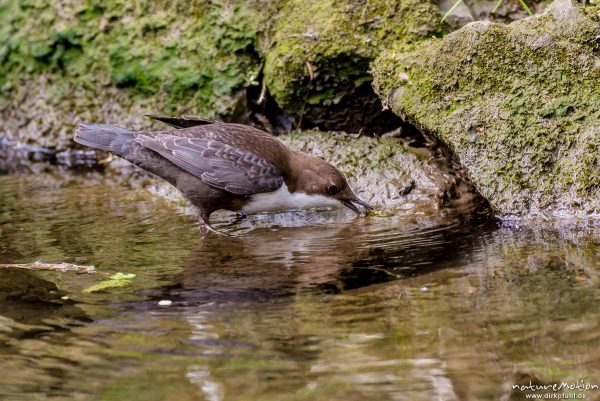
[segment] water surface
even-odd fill
[[[0,263],[65,262],[96,266],[96,275],[1,268],[0,278],[0,399],[15,400],[397,400],[500,400],[525,399],[526,391],[513,390],[513,385],[584,381],[600,386],[600,226],[593,222],[508,222],[477,226],[448,219],[443,221],[399,215],[359,219],[342,211],[257,216],[233,226],[229,215],[216,216],[218,227],[239,235],[235,238],[199,237],[195,219],[142,192],[111,184],[108,180],[92,176],[59,179],[49,175],[0,177]],[[87,294],[84,290],[118,272],[136,274],[130,285]],[[600,390],[588,390],[586,399],[600,399]],[[172,300],[172,306],[159,306],[160,300]]]

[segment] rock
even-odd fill
[[[491,20],[495,22],[502,22],[506,23],[528,17],[529,15],[527,11],[523,6],[520,1],[502,0],[499,5],[497,0],[463,0],[470,10],[475,20]],[[526,0],[525,2],[532,13],[537,14],[541,13],[551,2],[550,0]]]
[[[302,127],[317,127],[321,129],[356,132],[361,128],[372,129],[394,117],[389,115],[381,116],[381,105],[370,86],[372,79],[368,64],[385,48],[392,42],[410,43],[421,40],[434,33],[441,33],[439,9],[430,0],[368,1],[346,0],[289,0],[283,2],[283,6],[273,30],[270,47],[266,50],[264,78],[268,89],[281,108],[295,116]],[[383,133],[392,127],[383,127]]]
[[[286,145],[295,150],[305,152],[329,161],[345,173],[351,187],[359,197],[379,209],[377,213],[387,214],[393,210],[395,215],[416,221],[426,220],[447,222],[446,218],[465,216],[484,211],[486,204],[465,178],[463,171],[436,148],[422,147],[412,153],[399,138],[377,138],[332,132],[308,131],[296,131],[279,137]],[[144,181],[148,190],[182,206],[186,204],[177,190],[162,180],[153,179]],[[118,160],[110,164],[112,168],[124,169],[122,162]],[[121,170],[120,176],[128,174]]]
[[[564,214],[586,216],[600,213],[600,40],[600,6],[583,7],[570,0],[557,0],[543,14],[506,25],[488,22],[474,22],[443,38],[420,45],[414,51],[390,50],[377,59],[373,65],[375,89],[385,105],[402,117],[446,143],[466,169],[475,186],[500,215]]]
[[[456,29],[461,27],[470,22],[474,21],[474,17],[468,5],[464,1],[460,0],[439,0],[439,6],[441,13],[445,16],[445,20],[451,28]]]
[[[226,0],[211,2],[196,2],[192,1],[131,3],[111,0],[103,2],[54,2],[47,0],[33,0],[25,2],[6,0],[0,7],[0,112],[0,137],[17,142],[34,144],[61,151],[73,146],[71,139],[76,125],[82,121],[103,122],[141,128],[152,126],[143,116],[148,113],[191,114],[210,116],[227,114],[233,109],[248,86],[257,85],[261,62],[254,49],[258,46],[258,37],[268,18],[269,1]]]
[[[445,21],[451,30],[456,30],[470,22],[477,20],[490,20],[494,22],[502,22],[506,23],[528,17],[530,12],[533,14],[539,14],[552,2],[548,0],[526,0],[527,7],[526,9],[520,1],[500,0],[440,0],[438,2],[441,13],[446,16]]]
[[[65,300],[65,290],[61,288],[62,280],[54,275],[41,276],[29,270],[0,268],[0,337],[5,343],[7,336],[18,337],[38,334],[45,331],[52,330],[53,322],[63,322],[69,319],[73,321],[80,319],[89,319],[87,313],[69,300]]]

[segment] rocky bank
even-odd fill
[[[557,0],[545,14],[507,24],[471,21],[484,17],[504,22],[527,15],[518,1],[506,0],[493,12],[496,1],[468,0],[452,11],[444,23],[441,17],[454,3],[450,1],[275,0],[161,1],[52,2],[48,0],[0,1],[0,170],[44,171],[49,164],[121,171],[119,162],[104,160],[107,155],[74,147],[71,137],[79,121],[111,123],[137,129],[162,129],[161,125],[144,118],[144,114],[197,115],[251,124],[279,135],[292,147],[311,152],[334,162],[350,176],[357,191],[379,206],[417,211],[419,204],[431,212],[453,208],[463,202],[468,210],[486,209],[479,192],[487,198],[498,215],[564,213],[587,216],[598,212],[598,105],[599,99],[598,6],[582,6],[568,0]],[[548,1],[528,1],[532,10],[541,11]],[[349,135],[322,131],[347,131]]]
[[[583,6],[571,0],[556,0],[543,14],[511,23],[474,22],[444,37],[423,43],[408,52],[401,47],[384,52],[373,65],[374,85],[384,104],[397,114],[448,145],[458,158],[476,187],[500,215],[557,215],[598,216],[600,207],[600,6]]]

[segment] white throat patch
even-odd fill
[[[290,193],[285,183],[279,189],[273,192],[256,194],[252,196],[250,202],[242,208],[242,212],[249,214],[261,212],[267,212],[291,210],[306,209],[320,207],[329,207],[341,205],[339,201],[320,195],[310,195],[300,192]]]

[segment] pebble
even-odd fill
[[[158,303],[159,306],[170,306],[172,305],[172,301],[170,300],[160,300]]]

